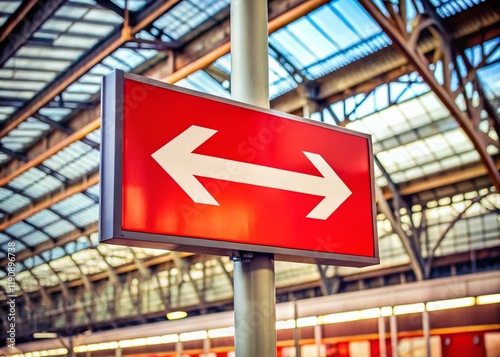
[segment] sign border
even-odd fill
[[[130,231],[122,230],[122,173],[124,81],[127,79],[154,86],[227,104],[281,117],[286,119],[327,128],[348,134],[362,137],[368,140],[369,157],[373,157],[371,135],[357,132],[348,129],[310,120],[271,109],[267,109],[199,92],[118,70],[103,77],[101,97],[101,156],[100,169],[99,240],[102,243],[189,252],[205,254],[233,256],[238,257],[243,252],[254,252],[274,254],[275,260],[357,267],[380,264],[377,234],[376,210],[374,172],[374,163],[371,159],[369,163],[372,210],[372,232],[374,252],[373,257],[295,249],[208,239]]]

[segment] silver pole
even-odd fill
[[[391,341],[392,355],[393,357],[397,357],[399,356],[398,345],[398,334],[397,323],[397,319],[395,315],[391,315],[390,318],[390,327]]]
[[[387,357],[386,344],[385,319],[382,315],[378,319],[378,325],[379,341],[380,357]]]
[[[231,93],[232,99],[265,108],[269,108],[269,92],[268,37],[267,0],[232,0],[230,17],[231,21]]]
[[[209,356],[211,345],[210,340],[207,336],[207,339],[203,340],[203,353],[205,356]]]
[[[276,329],[274,260],[273,255],[254,253],[250,259],[235,260],[234,271],[235,338],[235,351],[237,357],[269,357],[276,356]],[[233,99],[265,108],[269,108],[268,50],[268,37],[267,0],[231,0],[231,94]]]
[[[249,262],[235,260],[234,271],[235,349],[236,357],[269,357],[276,356],[276,325],[275,302],[274,262],[271,256],[257,253]]]
[[[176,347],[176,351],[177,357],[182,357],[183,347],[182,343],[181,341],[177,341],[175,347]]]
[[[315,325],[314,328],[314,336],[317,353],[317,356],[319,357],[321,356],[322,342],[322,333],[321,326],[319,325]]]
[[[298,314],[297,303],[296,299],[294,298],[293,302],[294,312],[294,318],[295,324],[293,336],[294,336],[295,350],[295,357],[301,357],[300,335],[300,331],[296,324],[298,318]]]
[[[429,357],[431,356],[430,335],[430,329],[429,314],[427,310],[422,311],[422,321],[424,338],[425,342],[426,352],[426,356]]]

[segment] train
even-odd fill
[[[444,357],[500,357],[500,271],[464,275],[312,298],[276,304],[277,357],[414,357],[421,356]],[[233,357],[235,344],[234,315],[231,311],[189,317],[181,320],[165,321],[73,336],[62,336],[56,339],[31,342],[18,346],[14,352],[5,347],[0,351],[2,356],[27,357],[70,355],[78,357]],[[266,318],[256,309],[247,320],[248,328],[259,328],[260,320]],[[244,333],[239,332],[238,338],[244,338]]]

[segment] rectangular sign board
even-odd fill
[[[280,260],[351,266],[365,266],[379,263],[377,237],[372,148],[370,136],[334,126],[193,91],[119,71],[104,77],[102,105],[101,189],[99,234],[101,242],[116,244],[210,254],[238,256],[241,251],[271,253]]]

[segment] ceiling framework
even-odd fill
[[[378,61],[363,61],[359,63],[354,63],[352,68],[347,67],[340,73],[333,72],[316,85],[314,98],[302,95],[304,87],[312,85],[302,82],[298,89],[272,102],[272,108],[287,112],[295,112],[306,106],[307,101],[316,103],[315,107],[318,110],[327,108],[331,103],[362,93],[368,93],[376,88],[381,84],[391,81],[404,74],[411,73],[413,67],[409,67],[403,58],[396,53],[390,48],[385,48],[379,56]],[[46,139],[48,143],[42,142],[28,151],[26,157],[32,157],[29,161],[15,160],[8,164],[3,170],[0,180],[0,184],[3,185],[30,169],[39,165],[48,158],[76,141],[84,139],[88,134],[100,127],[100,107],[82,112],[67,125],[73,132],[65,135],[60,131],[56,131]],[[98,183],[99,175],[95,173],[82,178],[80,182],[72,182],[67,188],[58,190],[54,195],[39,202],[34,201],[29,209],[16,213],[0,224],[0,231],[76,193],[81,192]],[[157,69],[148,71],[147,75],[153,78],[165,79],[164,66],[157,65]],[[435,50],[436,44],[428,40],[421,45],[428,52]],[[358,67],[367,67],[367,63],[374,62],[373,66],[357,77],[350,73],[360,73]],[[463,35],[472,38],[482,36],[484,33],[464,33]],[[167,82],[170,81],[170,77],[180,77],[179,71],[166,76]],[[414,192],[410,186],[402,194],[409,194]],[[497,16],[489,21],[500,22],[500,12]],[[350,119],[346,112],[342,119],[344,123]],[[428,186],[440,187],[440,186],[427,180]],[[436,176],[436,180],[445,181],[442,176]],[[460,180],[464,180],[459,176],[451,175]],[[80,125],[84,125],[79,129],[72,129]],[[12,171],[6,175],[3,171]],[[486,58],[481,64],[486,65]],[[310,93],[312,89],[307,89],[306,92]],[[339,87],[339,82],[344,85]],[[216,49],[210,52],[220,51]]]
[[[500,174],[495,163],[495,159],[488,153],[488,146],[492,145],[499,148],[500,126],[500,118],[486,96],[477,74],[477,66],[473,66],[467,56],[458,47],[452,35],[436,12],[436,10],[429,0],[422,0],[423,10],[410,19],[409,14],[405,0],[398,1],[396,4],[392,2],[384,2],[386,16],[371,0],[360,0],[360,3],[390,37],[394,44],[405,56],[457,121],[474,145],[481,158],[482,163],[486,167],[491,181],[500,192]],[[421,51],[418,45],[419,39],[426,34],[430,33],[437,41],[437,47],[429,60],[425,53]],[[482,46],[481,61],[479,65],[487,63],[489,57],[496,51],[496,47],[490,52],[485,52]],[[489,128],[481,130],[480,125],[485,114]],[[488,136],[491,129],[496,131],[497,139]],[[465,103],[465,112],[459,107]]]
[[[181,295],[188,299],[185,307],[199,314],[214,311],[218,305],[230,308],[231,266],[227,259],[179,253],[162,254],[139,249],[98,245],[95,238],[99,175],[97,157],[100,147],[99,77],[116,67],[163,81],[229,97],[230,84],[229,47],[229,0],[214,0],[202,10],[195,0],[140,0],[126,8],[113,1],[97,0],[95,5],[68,1],[23,2],[4,20],[0,40],[0,263],[3,268],[8,262],[4,245],[6,240],[18,242],[16,258],[22,279],[18,285],[26,311],[37,311],[37,317],[23,316],[26,333],[44,328],[66,332],[64,326],[107,328],[153,320],[181,304]],[[358,130],[373,129],[379,216],[379,235],[382,246],[396,237],[399,241],[392,270],[382,269],[354,274],[331,267],[316,266],[299,286],[280,288],[293,294],[331,294],[344,291],[351,282],[360,288],[383,286],[398,276],[398,282],[428,279],[439,275],[443,266],[455,275],[464,266],[488,265],[496,247],[481,250],[477,259],[445,252],[455,231],[465,229],[480,210],[484,235],[499,234],[498,224],[492,228],[490,217],[498,214],[500,127],[498,109],[500,95],[479,75],[498,64],[500,11],[498,2],[486,0],[451,14],[443,1],[381,2],[380,8],[369,0],[281,0],[269,2],[271,108]],[[425,151],[438,165],[412,177],[403,158],[411,152],[410,147]],[[37,50],[59,69],[30,67],[29,63],[38,60]],[[396,130],[396,119],[382,132],[385,118],[405,117],[405,128]],[[466,151],[454,146],[451,138],[462,140],[460,129],[467,134],[461,146],[472,146]],[[133,309],[125,314],[119,310],[125,295]],[[424,155],[411,158],[420,166],[430,167]],[[333,34],[326,18],[343,30]],[[441,207],[447,213],[436,222],[435,216]],[[433,152],[433,145],[441,141],[449,143]],[[416,109],[431,120],[424,120],[411,112]],[[24,16],[36,21],[20,22]],[[153,305],[149,297],[158,295]]]

